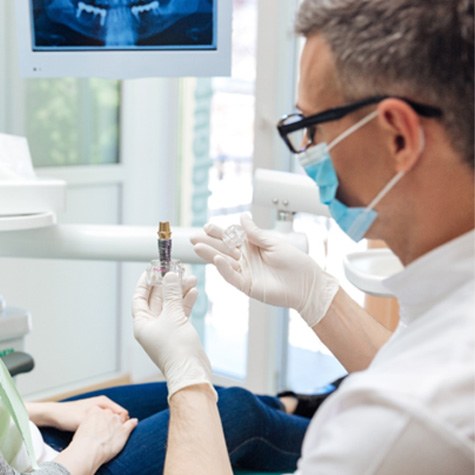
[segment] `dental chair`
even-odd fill
[[[57,180],[38,180],[21,187],[4,185],[0,207],[0,231],[10,231],[0,234],[0,257],[10,257],[66,259],[147,262],[156,251],[156,243],[149,238],[156,232],[152,226],[94,225],[56,224],[56,212],[65,210],[65,183]],[[271,170],[259,169],[255,171],[254,182],[253,204],[273,210],[277,217],[274,230],[289,234],[293,242],[306,251],[307,245],[306,237],[294,232],[292,224],[294,214],[300,212],[321,216],[329,216],[328,210],[321,204],[316,186],[307,176]],[[399,269],[401,264],[389,250],[373,249],[348,255],[344,261],[344,269],[348,279],[361,290],[372,295],[385,295],[382,280]],[[174,231],[174,249],[181,261],[192,264],[201,262],[194,253],[189,242],[190,230],[181,228]],[[30,370],[34,367],[33,357],[21,351],[15,351],[2,357],[13,376]],[[283,475],[283,473],[237,470],[234,475]],[[130,245],[132,236],[134,245]]]
[[[31,318],[30,314],[27,310],[17,307],[7,306],[5,299],[0,294],[0,357],[6,366],[12,377],[31,371],[34,366],[34,361],[31,355],[23,351],[24,347],[24,338],[31,330]]]
[[[30,354],[20,351],[13,351],[5,354],[0,357],[4,363],[8,370],[11,376],[14,377],[20,374],[25,373],[31,371],[34,367],[34,360]]]
[[[235,470],[234,475],[286,475],[281,472],[271,472],[253,471],[236,471]]]

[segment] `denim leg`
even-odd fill
[[[277,397],[257,396],[242,388],[218,388],[218,405],[229,454],[234,468],[274,471],[294,471],[301,452],[302,441],[309,423],[308,419],[287,414],[281,410],[282,406]],[[145,474],[157,474],[162,473],[165,459],[169,414],[168,408],[141,421],[131,435],[124,450],[114,459],[99,469],[99,475]]]
[[[113,459],[101,467],[97,473],[99,475],[157,475],[163,473],[166,450],[169,416],[168,408],[141,421],[131,434],[123,450]]]
[[[222,420],[227,445],[233,467],[237,468],[276,471],[294,471],[300,455],[303,437],[310,420],[297,416],[289,415],[282,411],[278,398],[267,396],[256,396],[243,388],[217,388],[219,396],[218,406]],[[130,437],[121,453],[98,470],[99,475],[129,475],[138,474],[142,475],[162,473],[165,458],[169,416],[166,385],[162,383],[150,383],[143,385],[136,385],[114,388],[81,395],[72,399],[78,399],[102,394],[106,395],[129,410],[131,417],[138,417],[140,422]],[[72,434],[45,428],[42,432],[47,443],[57,450],[61,450],[68,445]]]
[[[66,399],[64,401],[69,401],[78,400],[101,395],[105,395],[129,411],[130,417],[134,417],[141,421],[168,408],[167,396],[168,394],[166,384],[162,382],[120,386],[108,388],[86,393]],[[46,443],[56,450],[62,451],[70,442],[74,433],[62,431],[52,428],[41,428],[41,432]]]
[[[167,402],[168,392],[166,383],[162,382],[153,382],[155,383],[133,384],[113,387],[86,393],[67,399],[68,401],[82,399],[102,395],[106,396],[129,411],[130,417],[135,417],[141,420],[163,410],[168,408],[168,400]]]
[[[218,405],[220,412],[227,445],[233,467],[241,469],[269,471],[294,471],[300,455],[304,436],[310,421],[309,419],[285,413],[277,397],[257,396],[246,390],[238,387],[220,390]]]

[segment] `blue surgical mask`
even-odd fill
[[[328,206],[331,215],[344,232],[356,242],[360,241],[366,234],[376,219],[378,215],[374,208],[402,177],[404,172],[397,173],[390,181],[377,195],[367,207],[349,207],[337,199],[336,195],[339,183],[337,175],[331,159],[330,150],[336,145],[377,116],[377,111],[373,111],[341,134],[328,144],[323,142],[311,147],[298,155],[298,159],[308,176],[314,180],[319,188],[321,202]]]

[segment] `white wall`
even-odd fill
[[[36,362],[35,371],[18,378],[20,391],[29,398],[41,398],[82,387],[128,373],[135,380],[157,374],[157,370],[133,338],[130,311],[132,293],[137,279],[147,263],[127,264],[106,262],[3,258],[0,262],[0,294],[4,295],[8,305],[26,308],[32,314],[33,330],[26,338],[26,350],[32,353]],[[178,109],[178,84],[175,78],[125,81],[122,88],[121,131],[121,163],[116,165],[43,168],[37,170],[38,175],[65,179],[68,184],[66,213],[58,217],[59,223],[155,225],[160,219],[176,222],[177,211],[175,177],[177,151],[176,128]],[[0,95],[3,105],[0,109],[0,132],[24,134],[24,83],[17,73],[16,40],[12,26],[13,3],[8,0],[0,0]],[[149,239],[157,239],[154,233]]]
[[[20,381],[21,391],[34,397],[77,387],[119,374],[130,373],[134,379],[141,379],[157,373],[155,368],[131,337],[130,298],[137,278],[144,267],[143,263],[131,264],[31,261],[0,259],[0,293],[4,293],[11,304],[26,307],[32,312],[35,330],[27,339],[27,349],[31,350],[39,364],[36,370]],[[177,179],[178,136],[177,122],[179,103],[178,81],[174,80],[133,80],[124,83],[123,99],[121,165],[99,170],[42,170],[43,176],[53,171],[55,176],[65,178],[73,185],[68,192],[68,213],[62,219],[68,222],[143,224],[148,225],[164,219],[177,221],[178,198],[182,190],[176,189]],[[254,166],[287,170],[290,166],[289,158],[275,131],[275,123],[278,117],[292,109],[295,95],[296,45],[292,30],[292,21],[298,0],[259,0],[258,66],[256,88],[256,132]],[[252,302],[249,333],[247,387],[261,391],[273,391],[282,377],[285,336],[285,319],[280,311]],[[21,113],[22,105],[21,82],[9,76],[15,63],[12,37],[7,16],[11,4],[10,0],[0,0],[0,98],[4,99],[5,108],[0,108],[0,130],[21,133],[22,123]],[[254,214],[259,224],[270,225],[273,218],[267,210],[253,209]]]

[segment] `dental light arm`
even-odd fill
[[[253,204],[274,208],[278,214],[278,219],[287,221],[284,217],[300,212],[308,213],[323,216],[330,216],[328,208],[320,202],[318,188],[315,184],[308,176],[299,174],[266,169],[256,169],[254,177],[254,187]]]
[[[2,221],[15,223],[15,217],[0,216],[0,257],[14,257],[93,260],[147,262],[157,254],[156,226],[99,225],[55,224],[27,229],[22,225],[15,228],[8,225],[2,225]],[[317,188],[307,176],[271,170],[259,169],[255,171],[253,204],[273,208],[277,213],[276,230],[287,234],[290,241],[302,250],[307,251],[307,240],[305,234],[292,232],[293,217],[298,211],[328,216],[328,212],[324,206],[320,204]],[[202,263],[203,261],[196,255],[190,242],[190,236],[197,233],[198,228],[174,227],[173,242],[173,258],[178,259],[184,263]]]
[[[18,257],[41,258],[93,260],[118,261],[147,262],[157,254],[156,226],[95,225],[84,225],[67,224],[57,225],[28,230],[0,232],[0,257]],[[173,255],[184,263],[198,263],[202,262],[194,252],[189,240],[189,236],[198,230],[194,228],[184,228],[174,227],[173,246]]]
[[[308,241],[306,234],[293,232],[293,220],[296,213],[300,212],[329,217],[330,215],[327,207],[320,202],[318,187],[308,176],[292,173],[266,169],[256,169],[254,177],[254,186],[253,203],[260,206],[269,207],[275,210],[276,214],[275,231],[284,232],[290,243],[308,253]]]

